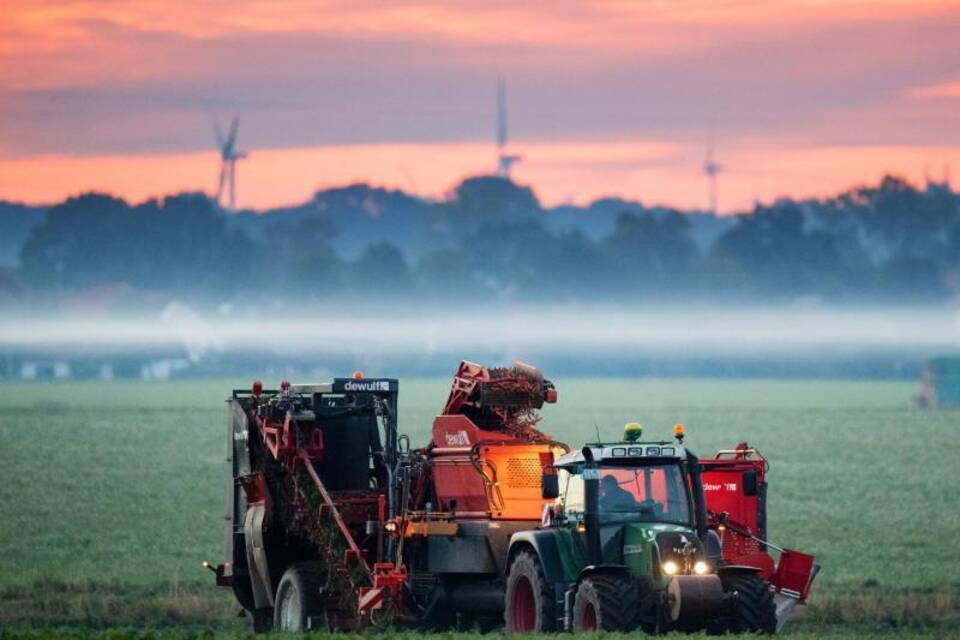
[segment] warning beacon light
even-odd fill
[[[681,445],[685,436],[685,427],[682,423],[678,423],[674,425],[674,436],[677,440]]]

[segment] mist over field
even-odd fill
[[[135,204],[103,194],[85,194],[43,209],[0,207],[0,227],[11,230],[0,252],[9,266],[0,268],[0,375],[9,378],[157,378],[272,373],[290,376],[320,376],[361,367],[385,375],[446,375],[462,357],[493,364],[522,359],[566,375],[639,375],[916,377],[929,357],[957,351],[960,298],[960,197],[946,184],[915,185],[894,176],[823,199],[783,199],[734,216],[670,209],[610,196],[584,206],[543,206],[533,189],[502,176],[465,177],[444,199],[432,200],[362,184],[322,191],[301,206],[261,211],[230,211],[203,194],[181,194]]]
[[[303,375],[346,374],[354,367],[374,367],[376,375],[447,374],[461,357],[502,365],[516,359],[552,366],[564,373],[649,373],[723,375],[770,372],[794,367],[799,375],[913,376],[927,356],[960,348],[960,311],[942,308],[815,309],[772,307],[722,308],[691,305],[687,310],[649,306],[534,305],[507,307],[483,306],[459,309],[425,305],[417,311],[366,307],[362,304],[279,310],[268,314],[203,312],[175,303],[153,317],[141,314],[49,317],[25,315],[0,319],[0,347],[10,359],[69,358],[105,363],[136,355],[145,362],[171,360],[178,374],[224,375],[281,369]]]

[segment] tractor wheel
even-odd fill
[[[725,592],[736,594],[733,604],[733,616],[728,630],[737,633],[775,633],[777,624],[775,603],[769,583],[764,579],[751,575],[734,575],[722,577],[722,583]]]
[[[296,632],[305,631],[311,628],[325,628],[325,611],[322,590],[324,579],[312,563],[292,564],[283,574],[276,592],[273,625],[275,630]]]
[[[521,551],[515,555],[510,565],[507,579],[505,601],[505,633],[551,632],[556,630],[556,608],[553,590],[546,580],[540,561],[535,554],[529,551]]]
[[[583,580],[576,591],[573,614],[573,631],[578,632],[605,631],[631,631],[639,622],[640,601],[633,581],[623,575],[595,575]]]
[[[273,630],[273,609],[265,608],[264,609],[248,610],[247,615],[250,621],[254,633],[267,633]]]

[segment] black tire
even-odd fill
[[[510,563],[506,586],[504,619],[505,623],[505,633],[552,632],[556,630],[556,606],[552,587],[547,582],[539,558],[531,551],[520,551],[515,555]]]
[[[723,576],[722,581],[724,592],[735,593],[732,605],[732,616],[728,630],[735,633],[775,633],[777,625],[776,610],[773,594],[767,581],[761,578],[750,575]]]
[[[247,614],[251,624],[254,633],[266,633],[273,630],[273,618],[274,616],[273,609],[267,608],[254,610],[247,610]]]
[[[608,631],[631,631],[639,624],[640,602],[639,595],[634,583],[628,576],[611,574],[609,575],[595,575],[584,579],[578,587],[575,595],[573,615],[573,632]]]
[[[326,629],[324,602],[322,590],[325,581],[314,564],[302,563],[291,565],[284,573],[277,588],[274,606],[273,628],[278,631],[297,632],[306,631],[311,628]]]

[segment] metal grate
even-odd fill
[[[507,474],[506,483],[508,487],[515,488],[526,488],[535,489],[541,487],[542,477],[541,465],[538,459],[524,458],[509,458],[507,461]]]

